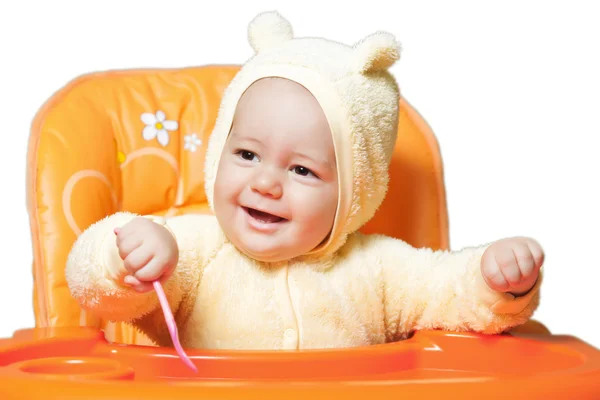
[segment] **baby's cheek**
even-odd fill
[[[320,187],[317,194],[313,196],[314,198],[312,202],[314,208],[312,210],[316,217],[324,224],[329,225],[333,224],[333,222],[337,208],[338,198],[338,193],[337,186],[332,184]]]
[[[220,199],[227,198],[232,196],[237,191],[240,189],[241,182],[247,182],[248,178],[244,176],[245,174],[243,168],[237,168],[229,164],[226,164],[221,167],[218,172],[215,183],[215,196],[218,191]]]
[[[332,200],[328,195],[321,190],[306,190],[301,193],[293,197],[294,213],[297,219],[307,224],[306,229],[315,230],[321,233],[329,230],[332,223],[335,212],[335,205],[336,201]]]

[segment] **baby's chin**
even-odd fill
[[[268,238],[260,237],[251,237],[255,235],[250,234],[247,238],[236,237],[231,242],[239,251],[251,258],[263,263],[275,263],[284,262],[301,256],[307,252],[297,246],[292,243],[284,243],[270,242]]]
[[[256,248],[252,246],[244,246],[243,244],[235,245],[241,252],[254,259],[260,262],[269,263],[275,263],[287,261],[301,255],[303,253],[291,251],[287,249],[279,248],[276,247],[272,248]]]

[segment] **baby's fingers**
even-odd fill
[[[544,261],[544,253],[543,249],[539,243],[537,241],[533,240],[529,240],[527,243],[528,247],[531,252],[534,261],[535,269],[540,269]]]
[[[129,254],[142,245],[143,241],[141,235],[131,234],[133,235],[124,235],[121,231],[117,237],[117,245],[121,259],[125,260]]]
[[[135,272],[134,276],[141,281],[153,281],[162,278],[165,273],[170,269],[168,265],[169,260],[165,259],[166,258],[154,255],[144,267],[140,269]]]
[[[139,270],[143,268],[151,259],[153,257],[153,253],[145,246],[141,246],[136,248],[125,257],[124,261],[124,265],[125,269],[133,275]]]
[[[499,264],[493,252],[485,252],[482,261],[481,269],[484,279],[488,285],[495,290],[500,291],[506,291],[509,289],[510,285],[507,280],[501,269]]]
[[[519,270],[523,277],[528,277],[533,274],[536,267],[536,261],[532,252],[529,246],[525,242],[521,242],[514,245],[512,249],[518,265]]]
[[[153,290],[153,286],[151,282],[143,282],[139,280],[134,276],[130,275],[129,275],[124,278],[124,282],[138,292],[143,293]]]

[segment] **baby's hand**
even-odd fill
[[[130,274],[124,278],[124,282],[139,292],[146,292],[153,289],[152,281],[156,280],[165,281],[172,274],[178,261],[178,246],[171,233],[164,227],[146,218],[138,217],[129,222],[121,228],[115,229],[116,241],[120,257],[124,262],[124,266]]]
[[[481,271],[485,280],[489,287],[498,292],[509,292],[516,296],[523,295],[527,293],[535,284],[544,259],[544,254],[540,245],[534,239],[519,237],[503,239],[493,243],[487,248],[482,257],[481,264]]]

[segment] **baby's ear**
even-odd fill
[[[276,11],[268,11],[258,15],[250,22],[248,30],[248,35],[250,44],[257,53],[265,49],[276,46],[284,42],[293,38],[293,31],[290,23],[285,19]]]
[[[392,34],[385,32],[377,32],[368,36],[354,45],[354,58],[358,72],[365,73],[381,71],[386,70],[394,64],[400,57],[400,45]]]

